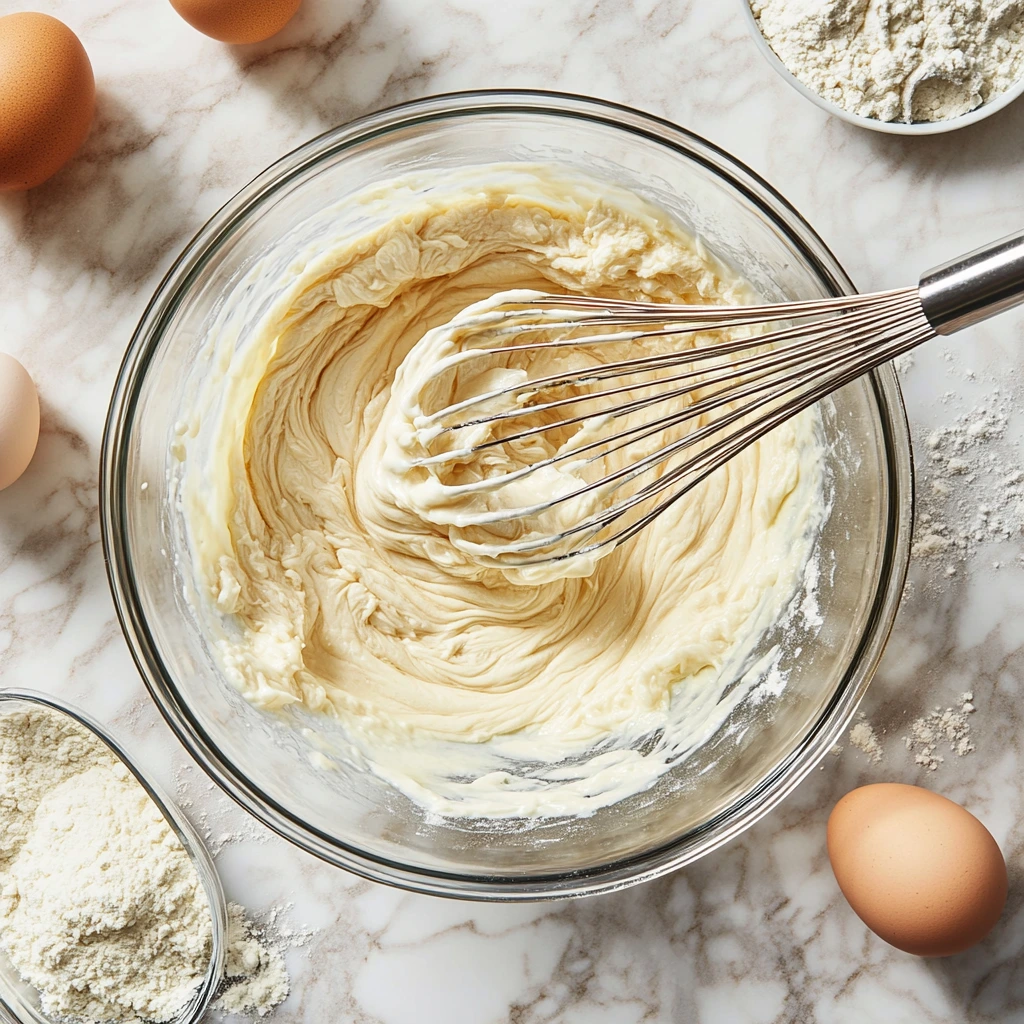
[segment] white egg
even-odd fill
[[[11,356],[0,353],[0,491],[15,482],[23,473],[30,463],[38,442],[40,418],[38,395],[32,379],[22,365]]]

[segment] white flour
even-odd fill
[[[852,113],[884,121],[940,121],[962,115],[1013,86],[1024,73],[1024,0],[750,0],[751,8],[767,41],[788,69],[807,87]]]
[[[945,759],[937,750],[941,740],[945,740],[951,752],[957,756],[963,756],[975,750],[975,746],[970,736],[970,725],[968,717],[976,711],[973,692],[968,691],[960,695],[958,707],[936,708],[914,721],[908,735],[904,737],[905,746],[915,755],[915,763],[929,771],[934,771]]]
[[[229,907],[225,979],[213,1008],[223,1016],[227,1014],[261,1018],[273,1011],[289,995],[291,983],[284,956],[287,950],[306,946],[314,936],[314,930],[283,923],[282,919],[292,908],[292,903],[277,904],[256,920],[240,905],[232,903]],[[203,836],[210,851],[216,857],[227,848],[243,844],[265,845],[270,837],[269,831],[241,812],[213,784],[189,765],[183,765],[175,771],[176,803],[186,811]],[[197,800],[203,805],[197,809]]]
[[[962,758],[976,749],[972,739],[969,718],[976,710],[973,692],[967,691],[960,695],[954,707],[937,707],[913,721],[904,739],[905,748],[914,756],[914,763],[928,771],[935,771],[946,759],[937,751],[943,741],[953,755]],[[876,731],[863,712],[859,712],[849,735],[851,745],[863,752],[872,762],[879,763],[883,760],[884,749]],[[832,753],[838,756],[843,750],[839,747],[832,747]]]
[[[993,386],[981,403],[965,413],[950,418],[946,425],[932,431],[916,449],[916,462],[921,481],[912,553],[918,558],[939,562],[947,578],[957,575],[960,565],[976,553],[981,544],[1020,541],[1024,526],[1024,464],[1015,439],[1007,434],[1013,399],[998,386]],[[991,566],[998,569],[1003,562],[997,561]]]
[[[260,928],[247,918],[244,908],[236,904],[229,904],[229,919],[228,946],[225,974],[228,982],[215,1004],[216,1008],[231,1013],[255,1012],[260,1017],[264,1016],[285,999],[289,993],[290,981],[281,950],[265,941],[265,930]]]
[[[850,744],[863,752],[872,762],[879,763],[883,757],[883,748],[873,728],[863,713],[858,713],[857,720],[850,731],[849,738]]]
[[[290,926],[281,920],[293,907],[292,903],[278,904],[256,922],[241,905],[231,903],[229,907],[227,958],[225,968],[225,983],[213,1008],[223,1014],[240,1014],[260,1018],[269,1014],[290,994],[291,982],[284,957],[286,950],[306,947],[316,934],[311,928]]]
[[[240,843],[266,844],[270,837],[270,832],[247,814],[239,813],[237,807],[220,792],[215,785],[204,776],[198,777],[191,765],[184,765],[175,770],[175,796],[177,805],[187,813],[192,823],[200,833],[210,854],[216,859],[227,847]],[[201,808],[195,807],[197,798],[204,804]]]
[[[134,776],[96,737],[64,715],[43,709],[0,715],[0,943],[23,978],[38,990],[47,1013],[95,1021],[169,1020],[186,1003],[205,973],[210,954],[212,924],[205,893],[186,851]]]

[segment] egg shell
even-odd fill
[[[24,12],[0,17],[0,191],[19,191],[34,187],[49,178],[73,156],[88,135],[95,109],[95,84],[91,63],[78,37],[61,21],[45,14]]]
[[[863,922],[885,941],[906,952],[926,957],[945,956],[960,952],[979,942],[996,924],[1007,900],[1008,880],[1004,858],[992,835],[978,819],[950,799],[916,786],[886,783],[864,786],[849,793],[837,803],[829,818],[827,832],[828,853],[835,877],[846,899]]]
[[[37,390],[30,376],[20,362],[8,355],[0,353],[0,490],[6,488],[21,476],[30,463],[38,442],[40,421],[40,410]]]
[[[301,0],[170,0],[173,7],[184,20],[204,34],[225,43],[240,44],[260,42],[274,35],[282,29],[294,15],[301,4]]]

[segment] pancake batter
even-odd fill
[[[766,627],[781,618],[799,586],[823,510],[816,413],[805,414],[780,427],[678,502],[632,542],[585,566],[584,575],[528,574],[485,567],[452,541],[448,526],[418,512],[387,449],[402,412],[390,399],[396,372],[422,336],[468,306],[509,288],[566,291],[690,303],[749,302],[750,290],[685,234],[668,215],[624,190],[545,166],[515,165],[392,184],[347,201],[330,240],[319,239],[293,264],[286,287],[242,342],[237,328],[212,338],[224,371],[209,378],[185,433],[213,435],[208,451],[182,447],[187,467],[183,492],[196,570],[221,622],[220,650],[227,677],[255,704],[274,711],[296,705],[339,718],[374,770],[427,807],[445,814],[494,816],[586,813],[649,785],[677,758],[709,738],[750,686],[735,685]]]

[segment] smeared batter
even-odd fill
[[[184,495],[197,571],[222,620],[221,652],[227,676],[252,702],[274,711],[295,703],[340,718],[375,770],[430,808],[450,815],[583,814],[652,783],[677,756],[705,741],[747,690],[734,684],[764,629],[778,619],[798,588],[822,511],[820,458],[814,414],[805,414],[773,432],[672,507],[635,540],[588,566],[589,575],[533,579],[483,566],[451,541],[448,526],[416,513],[383,458],[399,409],[388,401],[397,369],[425,332],[498,291],[523,288],[696,303],[749,302],[749,290],[660,211],[631,193],[549,167],[509,166],[431,180],[401,181],[346,203],[366,216],[340,218],[333,238],[320,240],[292,268],[290,283],[243,346],[231,330],[214,339],[222,369],[197,399],[196,416],[215,420],[214,445],[188,456]]]

